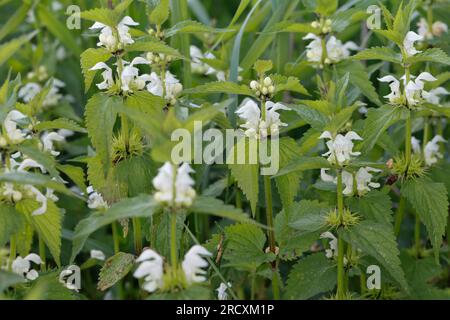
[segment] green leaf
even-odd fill
[[[137,41],[134,43],[127,46],[126,49],[129,52],[150,52],[164,54],[173,57],[181,59],[185,59],[185,57],[177,50],[167,45],[161,41],[151,40],[143,41]]]
[[[43,121],[38,123],[34,128],[35,130],[40,131],[44,131],[54,129],[64,129],[73,131],[77,132],[86,133],[86,129],[82,127],[74,121],[69,119],[63,118],[58,118],[58,119],[47,121]]]
[[[216,82],[211,82],[198,86],[194,88],[184,90],[183,93],[186,94],[203,94],[222,93],[231,94],[244,95],[254,97],[254,93],[248,86],[244,85],[240,85],[236,83],[230,82],[224,82],[218,81]]]
[[[238,224],[227,227],[225,230],[226,244],[226,249],[224,253],[224,259],[228,262],[227,265],[234,266],[237,270],[255,271],[262,264],[270,261],[273,254],[266,254],[264,251],[264,246],[266,242],[266,237],[262,230],[255,225],[251,224]]]
[[[375,33],[387,38],[387,39],[392,41],[398,45],[398,46],[402,46],[402,41],[403,43],[404,37],[399,32],[392,30],[383,30],[375,29],[373,30]]]
[[[278,75],[274,75],[270,77],[272,77],[274,82],[275,90],[275,94],[284,91],[289,91],[299,93],[305,95],[309,95],[308,91],[306,89],[300,82],[298,78],[294,77],[287,77]]]
[[[294,160],[286,166],[280,170],[276,177],[282,176],[293,172],[309,170],[325,168],[331,168],[330,164],[325,158],[321,157],[299,157]]]
[[[211,299],[211,290],[207,287],[200,285],[192,285],[186,289],[175,292],[156,293],[149,296],[147,300],[207,300]]]
[[[315,10],[315,12],[321,15],[325,16],[329,16],[335,12],[338,6],[338,0],[316,0],[317,6]]]
[[[102,93],[99,93],[90,98],[86,106],[85,114],[86,118],[86,126],[93,145],[101,159],[104,169],[105,174],[110,167],[110,163],[112,144],[112,136],[117,114],[117,106],[121,105],[122,103],[121,99],[117,97],[107,95]]]
[[[63,216],[60,210],[53,201],[47,200],[47,212],[41,215],[32,215],[33,211],[40,207],[39,203],[33,200],[26,199],[26,200],[21,201],[16,205],[16,209],[24,214],[28,221],[42,238],[49,249],[57,265],[60,266],[61,242],[61,237],[62,220]]]
[[[259,186],[259,166],[257,160],[255,164],[250,164],[249,154],[250,145],[247,138],[242,138],[234,145],[234,152],[235,158],[231,160],[231,155],[232,154],[228,155],[227,163],[233,163],[228,165],[231,171],[231,174],[236,181],[239,187],[243,192],[250,203],[251,208],[253,216],[255,215],[256,211],[256,204],[258,200]],[[245,159],[238,159],[243,157],[242,156],[240,151],[241,149],[245,150]],[[244,160],[242,165],[236,159],[240,160]]]
[[[86,190],[85,177],[84,171],[83,168],[75,166],[58,164],[56,167],[57,169],[69,177],[82,191]]]
[[[52,180],[49,176],[43,175],[38,173],[24,172],[15,172],[11,173],[6,173],[0,174],[0,182],[8,182],[29,185],[40,186],[52,189],[58,192],[64,193],[64,194],[75,197],[79,197],[70,190],[66,188],[66,187],[63,183]]]
[[[299,115],[301,119],[310,125],[315,129],[322,131],[322,130],[329,121],[327,116],[320,111],[314,109],[309,106],[311,105],[305,105],[299,104],[301,105],[289,105],[289,107]],[[314,101],[320,103],[314,103],[321,106],[320,101]]]
[[[257,60],[254,65],[253,68],[259,75],[263,75],[267,72],[271,70],[273,68],[273,64],[271,60]]]
[[[284,209],[280,213],[276,215],[274,223],[275,234],[276,240],[280,249],[280,257],[284,260],[291,260],[301,256],[303,252],[309,251],[312,245],[318,238],[323,230],[324,222],[324,217],[329,210],[328,205],[316,201],[302,200],[302,201],[293,203],[292,207],[288,210]]]
[[[114,205],[105,212],[98,212],[91,214],[88,218],[81,220],[75,229],[73,240],[73,244],[71,262],[73,262],[75,258],[79,253],[88,237],[94,232],[103,227],[110,224],[115,221],[128,218],[137,217],[151,217],[155,211],[159,208],[159,204],[154,200],[152,196],[146,195],[142,195],[137,197],[126,199]]]
[[[399,257],[399,252],[394,234],[392,228],[386,228],[385,223],[379,223],[369,220],[365,220],[348,229],[343,229],[340,235],[344,237],[344,239],[354,247],[371,256],[377,260],[387,271],[396,282],[406,291],[409,289],[405,279],[404,273],[401,267],[401,263]]]
[[[430,239],[433,246],[436,262],[438,261],[440,247],[442,243],[442,239],[446,229],[449,203],[447,196],[447,189],[443,183],[437,183],[427,179],[422,178],[408,181],[401,187],[402,194],[410,203],[418,215],[425,225]]]
[[[34,160],[43,166],[49,172],[52,177],[58,177],[59,175],[57,170],[55,169],[56,165],[56,161],[54,157],[49,153],[40,150],[37,145],[30,143],[28,141],[18,146],[17,145],[17,150],[24,154],[28,157]]]
[[[0,247],[3,247],[10,239],[10,237],[18,232],[23,228],[24,224],[23,215],[19,212],[17,212],[15,208],[4,203],[0,203]],[[2,291],[0,288],[0,292]]]
[[[371,47],[373,48],[366,49],[357,53],[357,54],[351,57],[351,59],[356,60],[379,60],[388,61],[399,64],[403,61],[402,60],[401,54],[400,54],[396,52],[392,49],[387,47]]]
[[[214,33],[231,32],[234,30],[225,29],[221,29],[215,28],[208,26],[196,21],[188,20],[184,20],[186,21],[181,21],[176,24],[170,28],[165,30],[164,33],[165,37],[168,38],[180,33],[184,34],[207,33]]]
[[[317,31],[316,29],[312,27],[310,23],[297,23],[288,21],[284,21],[277,24],[271,28],[269,32],[282,32],[303,33],[313,33]]]
[[[99,62],[105,62],[110,59],[112,55],[109,51],[104,48],[89,48],[82,53],[80,57],[80,61],[82,70],[84,76],[85,90],[86,93],[90,88],[97,72],[97,70],[89,70]]]
[[[311,298],[323,293],[331,291],[336,285],[337,272],[336,265],[330,262],[323,253],[315,253],[299,261],[292,269],[288,276],[286,289],[284,297],[287,299],[298,299],[302,300]]]
[[[3,270],[0,270],[0,293],[4,291],[10,287],[15,285],[21,283],[25,282],[25,278],[17,274],[8,272]]]
[[[169,15],[169,9],[170,1],[168,0],[159,0],[159,4],[153,9],[150,15],[150,22],[156,25],[161,25],[168,19]]]
[[[424,51],[408,58],[406,63],[412,64],[420,62],[434,62],[443,64],[448,65],[450,65],[450,58],[442,49],[438,48],[432,48]]]
[[[193,204],[189,209],[190,212],[197,213],[207,214],[240,222],[245,223],[254,223],[248,216],[248,215],[241,210],[230,205],[224,204],[221,200],[210,197],[200,196],[195,199]]]
[[[288,208],[292,203],[294,199],[297,194],[300,184],[299,183],[300,175],[297,171],[277,178],[275,180],[282,203],[284,208]],[[298,156],[299,152],[299,148],[295,141],[292,138],[286,137],[279,140],[279,163],[280,167],[285,166]],[[278,159],[272,159],[272,164],[274,161],[278,161]]]
[[[100,272],[99,277],[99,281],[97,287],[99,291],[104,291],[111,287],[126,276],[130,272],[133,267],[135,259],[134,255],[121,252],[119,252],[106,260]]]
[[[112,28],[116,28],[119,20],[120,14],[112,10],[105,8],[97,8],[85,11],[84,11],[80,13],[80,17],[84,19],[96,22],[99,22],[104,24]]]
[[[26,3],[26,2],[22,4],[8,20],[9,21],[5,21],[3,25],[0,29],[0,41],[6,37],[7,35],[16,30],[21,24],[27,16],[27,14],[31,6],[31,3]]]
[[[364,122],[364,130],[362,134],[363,141],[360,145],[361,152],[365,154],[373,148],[377,141],[384,132],[392,125],[404,117],[404,110],[400,108],[389,105],[384,105],[379,108],[370,108],[367,114],[367,118]]]
[[[391,209],[392,205],[392,201],[388,194],[377,190],[373,190],[368,193],[362,197],[348,199],[348,204],[352,212],[359,214],[365,218],[375,221],[379,223],[384,223],[388,227],[392,228],[393,213]]]
[[[37,31],[28,34],[14,39],[0,45],[0,66],[2,66],[10,57],[14,55],[17,50],[23,45],[31,40],[37,33]]]
[[[37,13],[39,20],[59,41],[74,54],[78,56],[81,52],[80,47],[77,43],[69,30],[63,23],[59,21],[53,13],[49,11],[45,5],[39,5],[37,8]]]

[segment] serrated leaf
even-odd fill
[[[131,270],[133,266],[135,260],[134,255],[121,252],[119,252],[106,260],[100,272],[99,277],[99,281],[97,287],[99,291],[104,291],[111,287],[126,276]]]
[[[84,11],[80,13],[80,17],[84,19],[96,22],[99,22],[104,24],[112,28],[116,28],[119,18],[120,15],[113,10],[105,8],[97,8],[85,11]]]
[[[89,136],[91,139],[92,143],[101,159],[105,173],[109,169],[110,163],[112,144],[112,138],[113,130],[117,115],[117,108],[122,104],[122,100],[120,98],[106,95],[107,94],[99,93],[89,99],[85,109],[86,125]]]
[[[137,197],[126,199],[114,205],[105,212],[98,212],[91,214],[88,218],[82,219],[76,227],[73,238],[73,244],[71,260],[73,262],[75,258],[79,253],[88,237],[97,230],[118,220],[135,217],[151,217],[155,211],[159,208],[159,204],[154,200],[152,196],[142,195]]]
[[[307,105],[303,105],[301,104],[299,105],[289,105],[289,107],[299,115],[301,119],[310,125],[315,129],[322,131],[322,130],[328,122],[328,117],[327,119],[326,115],[319,111],[314,109]]]
[[[356,213],[362,216],[367,219],[375,221],[379,223],[384,223],[388,227],[392,228],[393,214],[392,209],[392,201],[388,194],[377,190],[373,190],[368,193],[362,197],[356,198],[348,198],[348,204],[352,212]]]
[[[86,133],[86,129],[82,127],[74,121],[69,119],[63,118],[58,118],[58,119],[47,121],[43,121],[38,123],[34,128],[34,129],[38,131],[42,131],[54,129],[64,129],[73,131],[77,132]]]
[[[153,41],[147,41],[141,40],[143,41],[137,41],[127,46],[126,49],[129,52],[149,52],[158,53],[181,59],[185,59],[185,57],[177,50],[163,43],[165,42],[152,40]]]
[[[254,223],[248,216],[248,215],[241,210],[230,205],[224,204],[221,200],[210,197],[200,196],[195,199],[193,204],[189,209],[190,212],[203,214],[207,214],[240,222],[245,223]]]
[[[283,91],[287,91],[296,92],[305,95],[309,95],[308,91],[306,89],[300,82],[298,78],[294,77],[288,77],[276,75],[273,78],[275,89],[275,94]]]
[[[42,151],[38,149],[37,145],[33,145],[33,143],[28,143],[26,142],[16,147],[17,151],[18,151],[42,165],[49,172],[52,177],[58,177],[59,175],[57,170],[55,169],[56,165],[56,161],[54,157],[49,153]]]
[[[316,0],[316,5],[315,12],[319,14],[324,16],[328,16],[334,13],[336,10],[338,6],[338,0]]]
[[[442,239],[446,229],[449,203],[447,196],[447,189],[443,183],[437,183],[423,178],[408,181],[403,185],[401,191],[403,196],[408,200],[415,210],[418,215],[425,225],[434,250],[436,261],[438,261],[440,247],[442,243]]]
[[[399,33],[399,32],[392,30],[384,30],[374,29],[375,34],[378,34],[392,41],[398,45],[398,46],[402,46],[403,38],[402,34]]]
[[[253,68],[259,75],[262,75],[269,71],[273,68],[273,64],[271,60],[257,60],[254,65]]]
[[[355,55],[351,57],[351,59],[356,60],[378,60],[389,61],[395,63],[401,63],[402,61],[401,55],[393,50],[393,49],[386,47],[372,47],[359,52]]]
[[[225,230],[226,244],[226,249],[224,255],[224,259],[231,265],[235,267],[239,270],[254,271],[262,264],[270,261],[272,255],[264,253],[264,246],[266,242],[266,237],[262,230],[255,225],[251,224],[238,224],[227,227]]]
[[[219,81],[215,82],[210,82],[206,84],[195,87],[196,88],[187,89],[182,92],[185,94],[203,94],[222,93],[231,94],[244,95],[254,97],[254,93],[248,86],[244,85],[240,85],[236,83],[230,82],[222,82]]]
[[[16,205],[16,209],[24,214],[28,221],[42,238],[49,249],[57,265],[60,266],[61,243],[62,221],[63,216],[60,210],[53,201],[47,199],[47,211],[41,215],[32,215],[33,211],[40,207],[39,203],[33,200],[26,199],[26,200],[21,201]]]
[[[442,49],[438,48],[432,48],[424,51],[408,58],[406,63],[412,64],[420,62],[434,62],[443,64],[448,65],[450,65],[450,58]]]
[[[159,2],[157,6],[153,9],[149,17],[150,18],[150,22],[157,25],[161,25],[168,19],[169,15],[169,7],[170,1],[168,0],[159,0]]]
[[[2,247],[9,241],[11,236],[18,232],[24,226],[24,222],[23,215],[19,212],[12,206],[0,202],[0,247]]]
[[[83,191],[86,190],[85,178],[84,171],[81,167],[71,166],[73,165],[66,165],[58,164],[56,167],[57,169],[69,177],[75,184],[79,189]]]
[[[82,71],[84,76],[85,90],[86,93],[89,90],[91,86],[97,71],[93,70],[89,70],[99,62],[105,62],[110,59],[112,55],[109,51],[104,48],[89,48],[83,52],[80,56],[80,60]]]
[[[276,177],[282,176],[294,172],[325,168],[331,168],[330,164],[325,158],[321,157],[298,157],[298,158],[289,163],[289,164],[280,170],[275,176]]]
[[[347,229],[343,229],[339,236],[343,236],[346,242],[350,243],[354,247],[371,256],[377,260],[387,271],[396,282],[406,291],[409,289],[405,279],[404,273],[401,267],[401,263],[399,257],[399,253],[393,229],[387,228],[384,223],[379,223],[369,220],[364,220],[358,224]]]
[[[165,30],[164,33],[165,37],[171,37],[179,33],[187,34],[198,33],[216,33],[229,32],[233,32],[233,30],[223,29],[214,28],[196,21],[188,20],[184,21],[181,21],[176,24],[170,28]]]
[[[292,269],[288,276],[286,289],[284,297],[287,299],[308,299],[332,290],[336,286],[337,272],[336,266],[327,259],[324,253],[315,253],[299,261]]]

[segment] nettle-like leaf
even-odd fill
[[[73,181],[77,187],[81,190],[86,190],[85,177],[84,171],[83,168],[71,165],[66,164],[62,165],[63,164],[58,164],[56,167],[58,171],[62,172],[64,174],[69,177],[69,179]]]
[[[309,105],[298,104],[300,105],[289,105],[289,107],[299,115],[301,119],[315,129],[322,131],[325,126],[329,120],[325,114],[320,111],[316,110]],[[322,105],[320,103],[313,105]]]
[[[247,96],[254,97],[254,93],[248,86],[244,85],[240,85],[236,83],[230,82],[222,82],[219,81],[215,82],[211,82],[198,86],[194,88],[184,90],[183,93],[186,94],[206,94],[221,93],[232,94],[243,95]]]
[[[338,6],[338,0],[316,0],[316,5],[315,12],[319,14],[324,16],[328,16],[334,13],[336,10]]]
[[[0,202],[0,246],[4,246],[10,239],[10,237],[18,232],[24,227],[24,219],[23,215],[19,212],[12,206]]]
[[[73,131],[77,132],[86,133],[86,129],[81,126],[74,121],[69,119],[63,118],[58,118],[58,119],[40,122],[33,128],[38,131],[43,131],[55,129],[64,129]]]
[[[267,72],[271,70],[273,68],[273,64],[271,60],[257,60],[254,65],[253,68],[259,75],[263,75]]]
[[[168,0],[159,0],[159,2],[157,6],[153,9],[149,17],[150,18],[150,22],[156,25],[161,25],[168,19],[170,11],[170,1]]]
[[[23,276],[19,275],[15,273],[9,272],[2,270],[0,270],[0,293],[1,293],[10,287],[24,282],[26,281]]]
[[[309,95],[308,91],[306,89],[300,82],[298,78],[294,77],[290,77],[282,76],[277,74],[275,75],[271,75],[271,77],[274,83],[275,89],[275,93],[277,93],[285,91],[289,91],[299,93],[305,95]]]
[[[325,158],[321,157],[299,157],[294,160],[280,170],[275,176],[276,177],[282,176],[288,174],[301,171],[317,169],[326,168],[331,168],[330,164]]]
[[[186,21],[181,21],[176,24],[170,28],[165,30],[164,33],[165,37],[171,37],[177,34],[184,34],[207,33],[220,33],[233,32],[234,30],[215,28],[208,26],[196,21],[188,20],[184,20]]]
[[[391,207],[392,207],[392,203],[391,199],[388,194],[381,191],[376,190],[372,190],[365,195],[361,197],[353,198],[349,198],[347,202],[352,212],[356,213],[362,216],[367,219],[375,221],[379,223],[384,223],[387,228],[392,228],[393,213]]]
[[[101,160],[104,167],[104,172],[106,173],[110,165],[112,142],[112,138],[113,130],[117,115],[117,107],[123,103],[121,98],[107,95],[103,93],[98,93],[91,97],[86,106],[85,114],[86,118],[86,126],[93,145],[95,148]]]
[[[32,215],[33,211],[40,207],[39,203],[33,200],[26,199],[21,201],[16,205],[16,209],[24,214],[27,220],[32,226],[43,240],[50,251],[57,265],[60,266],[61,243],[62,233],[62,223],[63,215],[60,209],[55,204],[52,200],[47,200],[47,212],[41,215]]]
[[[273,253],[264,253],[265,247],[266,237],[262,230],[254,224],[237,224],[228,227],[225,229],[226,241],[226,251],[224,254],[224,259],[228,262],[227,265],[232,266],[239,270],[254,272],[261,265],[274,259]]]
[[[245,138],[241,138],[233,147],[233,153],[235,158],[231,160],[231,154],[227,155],[230,159],[228,167],[229,166],[231,174],[236,181],[239,187],[245,195],[250,203],[253,216],[256,214],[256,204],[258,200],[259,188],[259,165],[257,161],[252,163],[251,165],[249,149],[250,149],[249,139]],[[240,159],[236,158],[240,155],[239,150],[245,150],[245,159]],[[239,159],[242,163],[237,162]],[[258,157],[255,154],[254,157]]]
[[[405,118],[405,112],[407,111],[402,108],[396,107],[389,105],[385,105],[379,108],[373,108],[369,109],[365,123],[364,129],[362,135],[363,141],[358,147],[363,154],[371,150],[383,132],[384,132],[391,126],[397,122]]]
[[[337,270],[336,265],[331,262],[326,257],[324,253],[315,253],[299,261],[292,269],[288,276],[286,290],[284,296],[287,299],[308,299],[330,291],[336,286],[336,280]]]
[[[300,33],[316,33],[317,29],[313,28],[310,23],[299,23],[288,21],[283,21],[273,26],[268,32],[279,32]]]
[[[350,228],[341,230],[338,235],[344,237],[345,241],[349,243],[355,248],[359,249],[363,252],[374,258],[380,263],[403,290],[408,291],[408,286],[405,279],[404,273],[401,267],[401,263],[399,257],[399,252],[394,233],[392,228],[386,228],[385,223],[380,223],[370,220],[365,220]]]
[[[105,62],[109,60],[112,56],[110,52],[104,48],[89,48],[83,52],[80,56],[80,60],[82,71],[84,76],[85,90],[86,93],[90,88],[97,72],[96,70],[89,70],[99,62]]]
[[[241,210],[230,205],[224,204],[221,200],[210,197],[200,196],[195,199],[193,204],[189,209],[190,212],[203,214],[207,214],[215,216],[232,220],[243,223],[255,223],[248,216],[248,215]]]
[[[93,9],[81,12],[80,15],[81,18],[95,22],[99,22],[104,24],[112,28],[116,27],[119,21],[120,15],[119,13],[107,8],[95,8]]]
[[[127,46],[126,49],[127,52],[150,52],[168,55],[169,56],[180,59],[186,59],[179,51],[167,45],[163,41],[159,41],[154,39],[149,39],[145,38]]]
[[[444,64],[446,65],[450,65],[450,58],[442,49],[438,48],[432,48],[424,51],[408,58],[406,62],[410,64],[412,64],[420,62],[432,62]]]
[[[317,202],[319,201],[302,200],[302,201],[293,203],[292,207],[288,210],[282,210],[275,218],[274,225],[276,241],[280,249],[280,258],[284,260],[291,260],[302,255],[302,253],[309,250],[311,246],[319,237],[325,226],[325,216],[329,209],[329,205]]]
[[[102,227],[108,225],[117,220],[135,217],[151,217],[155,211],[159,208],[159,204],[154,200],[152,196],[146,195],[142,195],[137,197],[126,199],[114,205],[105,212],[96,212],[92,214],[87,218],[80,221],[75,229],[72,252],[71,261],[73,261],[83,247],[88,237],[94,232]]]
[[[379,60],[388,61],[399,64],[402,62],[401,54],[396,52],[392,49],[387,47],[372,47],[359,52],[355,55],[350,58],[356,60]]]
[[[97,287],[100,291],[104,291],[111,287],[126,276],[131,270],[134,264],[135,259],[134,255],[126,253],[120,252],[106,260],[100,272],[99,277],[99,281]]]
[[[418,215],[425,225],[434,250],[436,261],[438,261],[440,247],[442,243],[442,239],[446,229],[449,204],[447,194],[447,189],[443,183],[438,183],[424,178],[407,181],[402,187],[402,193],[411,204]]]

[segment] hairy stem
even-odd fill
[[[405,213],[406,201],[404,197],[402,196],[400,196],[399,202],[396,214],[394,229],[394,233],[397,238],[399,234],[401,229],[401,224],[403,220],[404,214]]]
[[[171,253],[171,264],[174,271],[177,267],[177,260],[178,256],[177,249],[177,217],[176,213],[172,212],[171,215],[171,247],[170,245]]]
[[[338,258],[337,265],[338,269],[337,288],[337,296],[338,300],[343,300],[345,296],[345,281],[344,258],[344,254],[345,244],[343,239],[340,235],[338,238]],[[337,176],[337,197],[338,213],[340,221],[342,222],[343,216],[344,207],[343,200],[343,194],[342,171],[338,169]]]
[[[118,229],[117,222],[113,222],[112,225],[112,229],[114,248],[114,253],[116,254],[120,252],[120,242],[119,233]]]
[[[420,219],[417,213],[415,215],[415,222],[414,235],[415,247],[416,257],[418,257],[420,256],[421,246],[421,235],[420,230],[421,232],[421,226]]]
[[[142,251],[143,246],[142,243],[142,232],[141,221],[139,218],[135,217],[133,219],[132,217],[133,228],[134,244],[135,248],[135,252],[136,254],[140,254]]]
[[[412,132],[412,122],[411,113],[409,110],[408,118],[407,116],[405,127],[405,153],[406,163],[408,164],[408,168],[411,161],[411,153],[412,148],[411,144]]]

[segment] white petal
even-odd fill
[[[28,255],[23,259],[30,261],[31,261],[36,264],[42,264],[42,260],[41,260],[40,256],[39,256],[36,254],[32,253]]]

